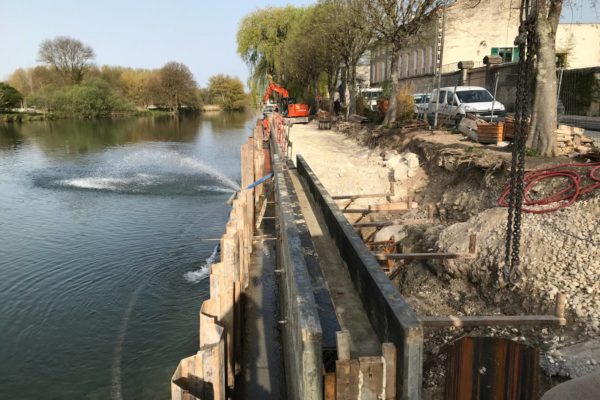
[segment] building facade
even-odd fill
[[[561,61],[566,69],[576,69],[597,67],[600,66],[600,24],[580,24],[559,24],[557,31],[556,44],[556,52]]]
[[[463,61],[472,61],[475,67],[482,67],[484,56],[500,56],[503,63],[517,62],[519,58],[519,49],[513,43],[518,33],[519,21],[519,3],[511,0],[457,0],[446,9],[446,24],[442,62],[442,73],[450,73],[458,70],[458,62]],[[600,24],[560,24],[557,31],[556,47],[558,56],[567,68],[572,69],[600,66]],[[434,58],[436,25],[439,18],[433,15],[426,23],[420,34],[408,42],[398,57],[398,76],[400,81],[415,82],[421,91],[427,91],[432,88],[424,87],[423,78],[433,75],[435,62]],[[371,54],[370,86],[378,86],[391,77],[391,53],[388,46],[383,45],[374,49]]]
[[[476,66],[481,65],[484,56],[501,55],[506,62],[511,62],[518,59],[518,52],[513,43],[518,31],[519,21],[519,10],[514,1],[508,0],[458,0],[448,7],[446,13],[446,25],[442,64],[442,72],[451,72],[457,69],[458,61],[474,61]],[[427,22],[419,35],[408,42],[406,48],[401,51],[397,63],[399,80],[433,74],[435,62],[435,35],[437,20],[436,16],[432,16]],[[391,74],[390,50],[385,46],[380,46],[372,51],[371,64],[371,85],[376,86],[389,79]]]

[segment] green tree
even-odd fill
[[[158,98],[160,103],[166,106],[173,113],[177,113],[182,105],[196,107],[197,100],[195,92],[197,85],[191,72],[187,66],[181,63],[175,62],[167,62],[158,72],[157,80],[150,84],[154,98]]]
[[[283,47],[283,66],[289,90],[295,88],[299,91],[308,91],[315,95],[319,94],[319,85],[324,82],[332,100],[342,60],[339,49],[331,38],[337,31],[337,19],[332,19],[330,15],[335,15],[335,8],[330,3],[320,3],[312,6],[307,7],[301,18],[291,27]]]
[[[23,100],[23,97],[19,91],[13,87],[3,82],[0,82],[0,110],[15,108],[19,106]]]
[[[80,83],[83,79],[84,73],[90,66],[91,62],[95,56],[93,49],[76,39],[64,36],[60,36],[50,40],[46,40],[41,43],[39,50],[39,61],[43,62],[54,67],[57,72],[61,75],[65,83],[76,84]]]
[[[239,78],[221,74],[209,78],[208,90],[212,101],[220,106],[225,110],[240,110],[245,107],[247,100],[244,90],[244,86],[242,82]]]
[[[267,78],[270,74],[276,81],[284,85],[287,83],[286,78],[282,72],[283,64],[282,54],[284,43],[293,24],[298,21],[304,12],[302,8],[289,6],[285,7],[270,7],[258,10],[244,17],[240,24],[237,34],[237,52],[250,68],[250,85],[254,96],[261,94],[257,92],[268,84]]]

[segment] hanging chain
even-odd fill
[[[532,0],[532,4],[527,0],[523,0],[521,8],[521,23],[519,29],[519,34],[515,41],[515,45],[519,47],[520,57],[518,63],[518,78],[516,96],[515,128],[513,141],[510,180],[510,192],[508,200],[508,210],[505,254],[503,276],[506,283],[512,286],[516,285],[522,276],[520,268],[520,249],[523,195],[524,191],[524,179],[526,144],[529,127],[530,111],[530,93],[534,64],[534,60],[537,50],[537,41],[535,28],[536,18],[536,0]]]

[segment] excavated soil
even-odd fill
[[[404,266],[394,281],[409,304],[421,315],[486,315],[553,314],[555,296],[559,291],[567,294],[567,327],[502,328],[426,330],[423,398],[440,399],[444,378],[445,346],[465,334],[481,334],[505,337],[539,346],[542,352],[542,368],[548,374],[541,383],[544,390],[574,374],[568,370],[569,358],[561,354],[561,349],[600,337],[600,188],[564,210],[543,214],[523,214],[521,253],[522,278],[515,287],[506,285],[502,277],[507,211],[498,206],[498,199],[510,177],[511,149],[477,144],[456,134],[418,130],[378,130],[370,126],[348,123],[337,123],[336,132],[316,130],[316,126],[293,127],[294,152],[303,154],[329,190],[335,194],[355,194],[393,191],[399,197],[410,197],[419,204],[419,210],[403,215],[405,219],[426,218],[428,209],[433,209],[434,223],[388,229],[377,234],[380,241],[395,236],[400,252],[467,252],[470,233],[477,233],[477,257],[473,260],[412,262]],[[419,157],[419,165],[406,180],[394,183],[394,171],[390,160],[410,151]],[[527,159],[526,170],[535,170],[570,161],[566,159],[550,159],[532,157]],[[583,362],[593,371],[598,363],[591,357]],[[363,238],[375,233],[371,230],[363,230]],[[539,188],[539,192],[552,191],[556,188]],[[562,184],[556,180],[549,186]]]

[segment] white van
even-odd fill
[[[437,104],[438,110],[438,120],[453,123],[457,126],[467,113],[473,113],[479,118],[489,121],[492,119],[492,108],[493,110],[493,119],[497,121],[499,118],[504,116],[506,111],[503,104],[493,98],[489,91],[482,87],[470,86],[459,86],[455,87],[445,87],[440,89],[438,98],[437,90],[433,91],[427,114],[430,124],[433,124],[434,116]]]
[[[377,102],[380,97],[383,93],[383,88],[367,88],[362,90],[361,89],[361,94],[370,110],[373,111],[377,110],[378,106]]]

